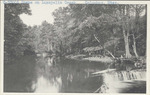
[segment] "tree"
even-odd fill
[[[62,47],[68,50],[75,52],[80,52],[83,48],[92,46],[96,46],[98,45],[102,46],[105,50],[107,53],[108,51],[110,55],[114,54],[111,52],[115,51],[115,47],[118,47],[118,42],[122,43],[122,47],[124,44],[125,57],[127,58],[131,58],[132,56],[132,51],[137,57],[136,48],[136,42],[137,38],[142,37],[141,35],[145,36],[139,32],[134,32],[140,24],[140,23],[145,21],[138,21],[137,26],[134,22],[136,21],[135,18],[137,19],[134,13],[136,13],[135,9],[133,8],[135,5],[87,5],[79,4],[81,5],[72,4],[65,8],[61,8],[57,10],[54,12],[55,22],[55,28],[57,28],[57,30],[55,29],[61,39]],[[113,46],[114,46],[114,50],[109,50],[106,48]],[[143,12],[143,8],[142,7],[137,9],[138,11]],[[123,37],[124,42],[125,43],[121,42]],[[138,6],[143,6],[144,8],[144,5],[136,5]],[[146,27],[142,25],[144,30],[145,28]],[[78,51],[73,51],[73,50],[77,50]],[[134,35],[135,36],[135,40],[134,37]],[[114,44],[111,43],[113,42]]]
[[[140,16],[144,9],[146,12],[145,7],[145,5],[134,5],[136,6],[132,6],[133,10],[135,13],[135,19],[133,21],[135,22],[133,24],[135,25],[131,25],[134,27],[132,31],[133,43],[133,45],[132,45],[134,53],[136,57],[140,57],[139,56],[137,52],[137,50],[136,39],[138,38],[142,35],[144,34],[140,33],[139,35],[138,32],[139,34],[140,25],[139,27],[140,23],[139,25],[140,21],[139,23]],[[137,35],[135,34],[138,34],[137,36],[138,37],[134,37]],[[146,16],[146,13],[145,14]]]
[[[75,12],[72,14],[76,14],[73,16],[76,17],[80,16],[80,18],[81,19],[77,21],[79,22],[80,20],[80,22],[78,26],[77,24],[79,30],[82,31],[83,31],[83,35],[87,35],[84,38],[84,43],[94,43],[92,42],[96,43],[98,43],[94,45],[98,45],[98,44],[103,47],[104,47],[104,50],[109,53],[112,57],[114,57],[111,52],[107,50],[104,46],[105,43],[112,34],[113,34],[111,30],[113,25],[112,23],[110,24],[105,22],[110,22],[112,21],[113,23],[113,19],[109,16],[106,14],[108,14],[107,12],[111,13],[112,12],[114,11],[109,11],[116,7],[111,7],[103,5],[99,6],[100,5],[72,5],[72,8],[76,8],[72,10]],[[81,13],[82,13],[86,14],[83,16],[83,18]],[[98,11],[97,12],[97,13],[94,12]],[[80,19],[79,18],[75,18],[78,19]],[[80,10],[79,8],[80,6]]]
[[[53,30],[54,32],[53,25],[49,24],[48,22],[44,21],[41,26],[42,27],[40,36],[41,42],[42,43],[43,43],[42,47],[43,45],[46,46],[45,49],[45,51],[48,51],[53,50],[53,46],[54,38],[53,33],[54,35]]]
[[[29,14],[30,16],[31,12],[29,9],[29,5],[27,4],[5,4],[4,9],[4,16],[5,14],[4,23],[4,41],[5,39],[4,46],[4,51],[5,61],[11,61],[9,60],[13,59],[13,57],[17,55],[17,48],[16,48],[20,39],[21,39],[22,35],[22,34],[26,28],[27,28],[25,24],[24,25],[22,21],[19,16],[19,15],[23,13],[28,14]]]

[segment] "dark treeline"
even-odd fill
[[[54,24],[51,24],[45,21],[39,26],[35,26],[31,27],[24,24],[20,18],[19,15],[23,13],[31,15],[31,12],[28,4],[5,4],[5,10],[4,33],[5,47],[4,51],[5,55],[5,61],[7,61],[23,54],[26,49],[37,52],[47,52],[52,51],[61,56],[71,54],[80,54],[85,52],[87,47],[98,47],[100,48],[113,57],[122,55],[126,58],[145,56],[146,54],[146,43],[147,13],[147,5],[101,5],[95,4],[97,5],[89,4],[90,5],[84,4],[72,4],[62,8],[57,9],[53,12],[54,20]],[[121,54],[118,53],[121,52]]]
[[[12,61],[16,56],[20,56],[20,52],[25,48],[19,45],[19,41],[22,39],[23,35],[26,31],[27,30],[28,30],[27,26],[24,24],[23,23],[19,16],[19,15],[23,13],[31,15],[31,10],[30,12],[29,5],[27,4],[5,4],[4,9],[4,58],[5,62]]]

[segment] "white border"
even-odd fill
[[[55,95],[53,94],[58,95],[68,95],[73,94],[71,95],[75,94],[80,95],[86,94],[87,95],[92,95],[90,94],[95,95],[99,94],[101,93],[94,94],[96,93],[89,93],[91,94],[87,93],[40,93],[42,94],[38,93],[4,93],[3,90],[3,63],[4,65],[3,61],[4,55],[3,57],[4,45],[4,7],[3,0],[0,2],[1,4],[0,3],[1,7],[1,17],[0,15],[1,21],[0,20],[1,24],[1,27],[0,25],[1,30],[0,35],[0,64],[1,62],[0,69],[1,67],[0,72],[1,70],[0,77],[0,83],[1,81],[0,85],[1,83],[0,90],[0,95],[23,95],[21,94],[26,95],[30,94],[33,95]],[[113,1],[116,2],[119,4],[147,4],[147,87],[146,94],[139,94],[142,95],[150,95],[150,69],[149,71],[150,65],[150,49],[149,51],[150,47],[150,32],[149,34],[150,26],[150,21],[149,23],[150,19],[149,17],[150,15],[150,1]],[[85,4],[85,1],[74,1],[78,4]],[[122,95],[130,95],[128,94],[123,94],[117,93],[115,94],[109,94],[110,95],[115,95],[117,94]],[[98,2],[103,2],[107,4],[108,1],[100,1]],[[140,95],[138,94],[133,94],[136,95]],[[30,0],[25,0],[28,1]],[[132,93],[131,95],[133,95]]]
[[[3,57],[4,43],[4,7],[2,3],[1,6],[1,14],[0,19],[1,17],[0,22],[1,22],[0,26],[1,24],[0,29],[1,29],[0,36],[0,64],[1,62],[0,67],[1,69],[0,70],[1,74],[0,72],[0,83],[1,81],[0,85],[1,83],[0,88],[0,93],[3,93]],[[0,1],[0,3],[1,3],[1,2]]]

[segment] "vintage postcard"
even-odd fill
[[[1,75],[1,84],[0,88],[1,94],[16,94],[20,95],[25,94],[40,94],[44,95],[55,94],[117,94],[139,94],[150,95],[149,84],[149,73],[150,75],[149,69],[150,67],[149,62],[150,34],[148,33],[149,29],[150,3],[149,1],[68,1],[64,0],[58,1],[53,1],[43,0],[39,1],[11,0],[1,0],[1,17],[0,47]]]

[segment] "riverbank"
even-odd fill
[[[79,55],[67,55],[66,58],[69,59],[79,60],[86,61],[92,61],[99,62],[108,63],[112,63],[114,60],[110,57],[107,56],[103,57],[91,57],[81,54],[77,54]]]
[[[113,63],[115,60],[115,63],[121,63],[121,59],[123,61],[131,61],[135,66],[139,68],[144,66],[145,68],[146,66],[146,56],[141,56],[137,58],[133,56],[134,57],[128,58],[114,58],[106,56],[90,56],[82,54],[76,54],[78,55],[72,54],[70,55],[66,55],[65,58],[70,59],[84,61],[91,61],[98,62],[109,63]]]
[[[92,57],[82,58],[82,60],[94,61],[99,62],[108,63],[112,63],[113,61],[113,59],[109,57],[105,56],[107,57],[100,57],[102,58],[98,57]]]

